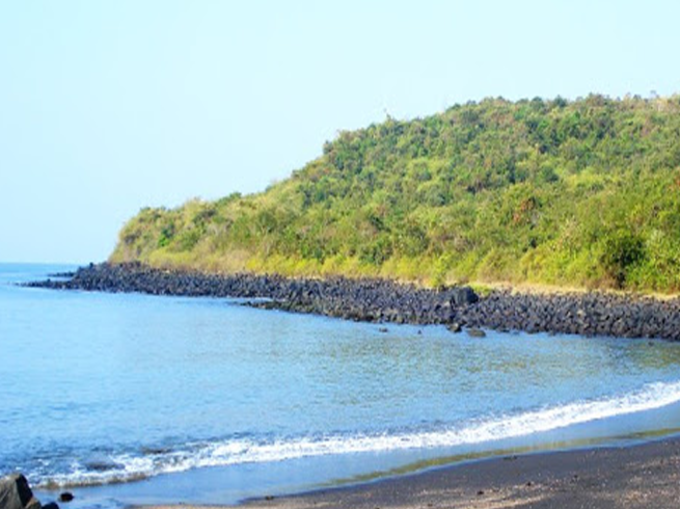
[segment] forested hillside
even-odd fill
[[[357,131],[340,133],[336,139],[324,145],[322,155],[263,193],[246,196],[234,194],[214,202],[193,200],[176,209],[144,209],[123,227],[111,262],[138,260],[153,265],[226,272],[246,271],[304,275],[380,276],[440,285],[466,281],[529,283],[671,292],[680,290],[680,96],[650,99],[630,98],[615,100],[593,94],[577,101],[532,99],[513,102],[495,98],[453,107],[440,114],[410,121],[388,120]]]

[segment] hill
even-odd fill
[[[211,203],[193,199],[177,209],[144,208],[122,228],[111,262],[138,261],[157,267],[191,268],[211,272],[264,272],[295,276],[376,276],[440,285],[461,282],[505,282],[669,292],[680,291],[680,96],[649,99],[634,98],[616,99],[593,95],[575,101],[534,99],[512,102],[498,98],[454,106],[442,113],[409,121],[387,120],[360,130],[340,133],[335,140],[325,143],[321,156],[261,193],[245,196],[234,194]]]

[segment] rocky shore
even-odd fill
[[[60,289],[111,292],[137,292],[158,295],[253,298],[249,305],[297,312],[312,313],[361,321],[421,324],[446,324],[454,333],[465,327],[471,330],[482,328],[507,331],[566,333],[590,336],[607,336],[680,340],[680,299],[662,300],[652,298],[599,292],[551,294],[515,293],[508,291],[493,291],[485,296],[478,296],[470,287],[456,287],[436,291],[379,279],[363,279],[331,278],[322,280],[310,279],[291,279],[273,275],[216,275],[193,272],[154,269],[137,263],[117,265],[103,263],[80,268],[69,277],[31,283],[27,286]]]

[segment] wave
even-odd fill
[[[68,473],[46,476],[36,475],[40,487],[86,486],[134,481],[162,474],[181,472],[197,468],[253,463],[275,462],[316,456],[386,452],[413,449],[447,448],[464,445],[470,445],[525,436],[598,420],[660,408],[680,401],[680,381],[669,383],[653,383],[627,395],[573,403],[469,422],[434,431],[321,436],[259,442],[251,439],[232,439],[218,442],[186,444],[182,449],[167,451],[150,451],[145,453],[112,455],[105,467],[92,468],[76,462]]]

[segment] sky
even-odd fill
[[[536,97],[573,99],[597,92],[612,97],[680,94],[680,68],[678,64],[680,1],[516,0],[418,1],[112,0],[2,0],[0,10],[0,262],[86,263],[104,261],[113,249],[121,226],[145,206],[177,207],[191,198],[214,199],[236,192],[259,192],[321,154],[323,143],[334,138],[339,131],[357,129],[393,117],[406,120],[439,112],[454,104],[500,96],[513,100]]]

